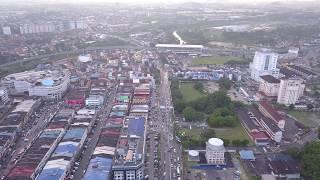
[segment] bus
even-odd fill
[[[180,177],[180,167],[178,165],[177,170],[177,177]]]

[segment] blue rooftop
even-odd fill
[[[84,180],[104,180],[109,179],[111,167],[112,165],[112,159],[110,158],[96,157],[92,159],[91,159],[87,170],[84,176]]]
[[[141,117],[137,118],[130,118],[128,121],[128,131],[129,135],[134,135],[142,137],[144,136],[144,130],[145,118]]]
[[[58,147],[57,147],[52,155],[52,157],[59,156],[73,157],[73,156],[77,151],[79,149],[78,147],[79,143],[75,142],[63,142],[59,144]]]
[[[55,130],[51,131],[44,131],[40,136],[40,138],[55,138],[59,136],[61,132],[61,130]]]
[[[254,157],[253,151],[249,150],[242,150],[239,152],[240,154],[241,159],[248,160],[255,160],[255,155]]]
[[[43,79],[41,83],[45,86],[52,86],[54,83],[55,82],[51,79],[45,79],[44,81]]]
[[[54,168],[56,169],[51,169],[43,170],[39,176],[38,175],[37,180],[57,180],[61,178],[64,172],[64,170],[62,169]]]
[[[64,141],[66,139],[76,139],[81,140],[84,134],[85,134],[86,128],[73,128],[69,130],[68,130],[64,137],[63,136]]]

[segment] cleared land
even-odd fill
[[[183,99],[188,102],[192,101],[205,96],[206,95],[200,92],[195,89],[194,88],[194,83],[181,83],[180,86],[180,90],[183,96]]]
[[[219,138],[232,140],[236,140],[237,139],[242,140],[246,139],[250,141],[251,143],[251,140],[241,125],[239,121],[236,126],[231,128],[214,128],[215,132],[216,132],[216,136]]]
[[[226,63],[230,61],[244,61],[244,60],[238,57],[228,56],[215,56],[211,57],[202,57],[194,58],[192,61],[192,65],[220,65]]]
[[[288,113],[292,116],[294,117],[300,122],[309,127],[316,127],[320,125],[320,113],[318,112],[312,112],[296,111],[289,111]]]

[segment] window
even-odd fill
[[[264,70],[268,70],[269,65],[270,61],[270,55],[267,55],[266,58],[264,66]]]

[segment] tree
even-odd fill
[[[320,142],[311,142],[313,143],[309,143],[304,146],[304,149],[302,157],[302,165],[303,163],[302,170],[302,174],[309,179],[319,179],[320,175]]]
[[[186,108],[186,104],[185,101],[181,100],[176,100],[175,104],[174,102],[174,107],[177,112],[182,113],[182,111]]]
[[[194,85],[194,89],[195,89],[200,92],[202,93],[204,89],[204,87],[202,83],[198,81],[196,81]]]
[[[229,90],[231,88],[232,84],[232,83],[229,79],[225,78],[220,78],[218,81],[219,87],[223,90]]]
[[[289,107],[289,109],[290,111],[294,109],[295,108],[294,104],[290,104]]]
[[[205,140],[207,140],[216,136],[216,134],[214,130],[212,129],[207,129],[201,133],[201,138]]]
[[[183,114],[186,120],[189,121],[199,121],[204,119],[205,117],[206,116],[202,113],[197,111],[191,107],[187,106],[189,107],[187,107],[183,110]]]

